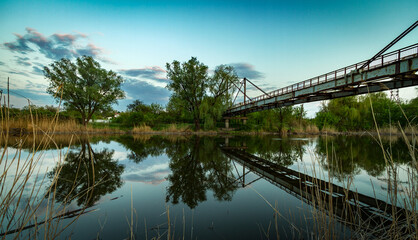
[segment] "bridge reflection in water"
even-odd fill
[[[238,176],[237,181],[241,182],[243,188],[262,178],[284,190],[290,194],[315,207],[320,210],[324,210],[328,215],[334,217],[339,221],[350,227],[358,229],[358,227],[368,231],[373,230],[373,236],[384,236],[386,232],[394,223],[400,226],[407,224],[408,220],[408,216],[411,216],[411,212],[402,208],[363,194],[358,193],[334,184],[302,173],[285,167],[254,155],[250,154],[245,151],[245,147],[227,147],[223,146],[222,150],[226,156],[242,165],[243,169],[242,175]],[[245,176],[251,171],[260,177],[248,183],[245,183]],[[401,227],[400,230],[407,231]],[[402,233],[408,235],[408,232]]]

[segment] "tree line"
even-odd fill
[[[379,92],[366,95],[349,97],[334,99],[322,104],[320,111],[316,115],[314,121],[317,126],[321,129],[325,127],[330,126],[339,131],[371,130],[376,129],[376,126],[381,127],[389,127],[391,126],[405,128],[417,125],[418,101],[418,96],[409,101],[398,101],[394,99],[390,99],[384,92]]]
[[[176,60],[166,64],[167,77],[169,81],[167,87],[172,93],[166,106],[154,103],[146,104],[139,99],[134,100],[113,122],[124,127],[132,127],[144,124],[154,128],[164,125],[176,123],[183,123],[193,125],[195,130],[214,130],[223,126],[222,113],[231,106],[239,79],[233,67],[226,65],[220,65],[216,67],[212,74],[209,74],[208,66],[200,62],[194,57],[182,63]],[[248,114],[248,124],[244,125],[239,121],[232,121],[231,125],[237,129],[251,131],[268,131],[284,133],[297,130],[303,132],[308,127],[315,127],[319,130],[330,128],[340,131],[370,130],[375,128],[375,124],[381,127],[392,126],[406,127],[410,125],[416,125],[418,108],[418,97],[408,101],[397,102],[391,99],[383,92],[360,96],[348,97],[330,100],[322,103],[321,107],[314,118],[308,119],[303,105],[291,107],[285,107]],[[90,119],[113,116],[115,112],[111,107],[118,100],[124,98],[125,94],[121,87],[124,79],[115,72],[104,69],[92,57],[84,56],[77,58],[74,63],[67,59],[61,59],[44,68],[44,75],[49,81],[49,86],[47,90],[58,102],[62,102],[65,110],[60,114],[64,118],[78,118],[80,123],[86,126]],[[36,107],[41,116],[52,116],[55,111],[53,107]],[[30,112],[27,108],[10,111],[13,116],[25,115]]]

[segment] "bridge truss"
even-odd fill
[[[413,86],[418,86],[418,76],[416,73],[418,69],[418,43],[412,45],[380,56],[371,61],[367,60],[321,75],[292,85],[269,92],[263,94],[252,99],[246,95],[246,88],[238,90],[244,94],[244,101],[234,105],[224,112],[223,117],[232,117],[254,112],[311,102],[343,97],[376,92]],[[250,80],[244,78],[243,82],[240,86],[246,86],[246,82]]]

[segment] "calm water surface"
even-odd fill
[[[282,138],[270,136],[199,137],[193,136],[132,136],[92,137],[88,139],[73,138],[70,148],[70,137],[57,136],[57,146],[51,145],[39,157],[39,174],[30,178],[28,186],[39,185],[42,192],[52,185],[53,176],[60,168],[56,191],[55,201],[58,205],[64,203],[69,211],[87,207],[88,213],[84,214],[61,234],[59,238],[84,239],[125,239],[130,237],[131,215],[133,222],[132,229],[136,239],[149,239],[160,236],[166,237],[169,213],[171,230],[175,239],[240,239],[310,238],[315,235],[315,221],[312,215],[312,205],[285,185],[270,180],[245,164],[230,157],[221,148],[243,151],[253,156],[262,158],[282,167],[325,180],[331,179],[334,184],[344,186],[347,179],[352,179],[351,190],[387,201],[388,176],[381,148],[372,137],[296,137]],[[409,154],[402,139],[384,139],[384,150],[391,151],[398,170],[398,185],[407,184],[408,180],[405,172],[409,170]],[[341,238],[350,237],[350,229],[337,222],[336,233]],[[5,182],[6,189],[15,176],[18,167],[15,162],[11,167]],[[33,142],[28,141],[23,144],[22,159],[30,155]],[[45,199],[38,210],[38,222],[45,215],[46,203]],[[32,236],[33,228],[22,232],[22,239]],[[29,201],[30,189],[23,193],[23,201]],[[10,160],[16,152],[12,147],[7,152]],[[70,218],[61,221],[62,227],[74,219]],[[93,192],[89,195],[84,193],[94,184]],[[272,208],[275,204],[280,216],[276,215]],[[42,227],[37,236],[43,238]]]

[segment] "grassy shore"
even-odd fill
[[[266,135],[352,135],[377,135],[378,131],[380,135],[387,135],[402,136],[402,134],[411,135],[418,133],[418,128],[414,126],[405,128],[401,131],[398,127],[387,127],[372,131],[338,131],[334,128],[330,127],[324,127],[321,131],[314,125],[301,126],[290,129],[283,129],[280,131],[258,130],[226,128],[219,128],[212,130],[202,130],[194,131],[192,124],[167,124],[156,127],[151,127],[144,124],[140,124],[132,128],[124,127],[118,124],[106,123],[89,123],[86,127],[78,123],[74,120],[61,120],[57,121],[49,118],[34,118],[32,122],[28,119],[19,118],[15,119],[10,119],[7,128],[3,127],[1,128],[2,132],[7,132],[8,129],[10,135],[31,134],[42,134],[53,131],[56,134],[163,134],[183,134],[187,135],[192,134],[214,135],[221,134]]]

